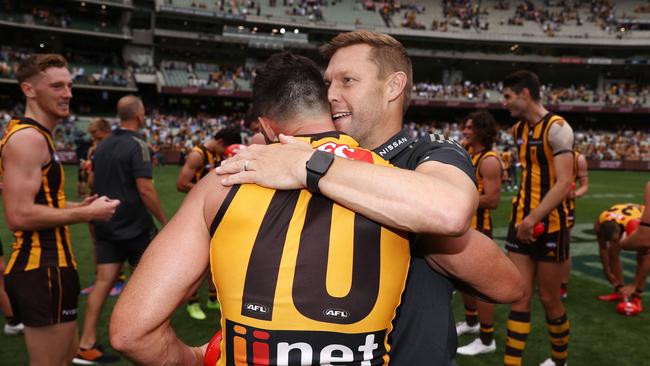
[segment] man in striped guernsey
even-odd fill
[[[18,84],[26,98],[26,116],[12,119],[0,144],[1,161],[0,170],[3,176],[3,198],[7,223],[15,238],[12,253],[6,268],[6,286],[15,316],[21,318],[25,326],[25,339],[31,365],[61,365],[70,363],[77,345],[77,302],[79,291],[79,282],[76,262],[72,250],[68,224],[110,219],[119,203],[106,197],[91,196],[81,203],[67,202],[64,191],[64,175],[62,166],[57,159],[51,131],[61,120],[69,115],[72,83],[66,60],[62,56],[53,54],[38,54],[29,57],[20,64],[17,73]]]
[[[594,230],[597,236],[599,247],[599,255],[605,276],[614,288],[615,292],[597,297],[603,301],[619,301],[626,297],[639,299],[645,286],[646,277],[643,268],[648,266],[649,258],[643,250],[637,252],[637,269],[632,283],[624,286],[624,279],[620,256],[621,247],[619,243],[627,234],[631,234],[633,221],[637,223],[641,220],[645,207],[641,205],[632,203],[621,203],[612,206],[600,214],[594,225]]]
[[[512,305],[508,323],[508,333],[504,363],[508,365],[520,365],[527,337],[530,331],[530,312],[532,294],[536,278],[538,284],[540,299],[544,308],[552,345],[551,357],[543,362],[542,366],[565,365],[568,356],[569,326],[565,308],[561,300],[559,289],[561,285],[563,264],[568,255],[568,211],[566,198],[570,191],[573,178],[573,131],[567,122],[561,117],[549,112],[540,102],[540,85],[538,77],[530,71],[518,71],[505,78],[503,82],[504,105],[518,121],[513,128],[514,140],[518,147],[522,171],[521,187],[514,198],[506,244],[509,256],[521,272],[526,284],[526,293],[523,299]],[[543,235],[533,237],[533,229],[540,221],[544,226]]]
[[[568,221],[569,239],[571,236],[571,231],[575,223],[575,199],[582,197],[588,192],[589,185],[587,160],[584,155],[580,154],[576,147],[574,151],[574,164],[573,173],[574,171],[573,181],[575,184],[570,191],[567,198],[567,201],[569,213],[567,223]],[[568,296],[568,284],[572,265],[570,254],[564,264],[563,275],[560,291],[562,299],[566,299]]]
[[[310,182],[308,190],[273,190],[250,184],[225,187],[218,176],[210,174],[191,190],[179,211],[156,239],[116,305],[111,323],[111,340],[114,347],[139,364],[160,363],[196,364],[202,360],[203,349],[186,347],[174,335],[168,320],[178,303],[196,281],[201,279],[209,258],[222,307],[221,325],[224,333],[218,365],[325,365],[333,363],[352,365],[388,365],[388,336],[405,283],[410,258],[408,237],[405,232],[386,228],[327,199],[319,193],[319,178],[326,174],[334,155],[393,168],[378,155],[360,148],[352,138],[334,131],[321,74],[315,64],[306,58],[285,53],[273,55],[258,71],[254,87],[253,103],[268,142],[277,142],[281,133],[303,136],[316,150],[302,169]],[[134,321],[134,309],[149,308],[148,314]],[[147,296],[140,295],[154,283],[163,291],[148,291]],[[183,247],[184,256],[178,256],[178,247]],[[244,162],[245,171],[250,163]]]
[[[650,210],[644,210],[640,220],[640,225],[637,231],[636,231],[626,238],[621,243],[621,248],[628,250],[646,250],[650,249]],[[646,183],[644,196],[645,208],[650,207],[650,181]]]
[[[190,152],[177,178],[176,186],[178,191],[187,193],[202,178],[215,168],[223,159],[225,148],[232,144],[241,144],[241,135],[238,129],[234,127],[222,128],[213,138],[202,144],[194,147]],[[200,307],[198,289],[192,295],[188,301],[187,310],[189,315],[193,318],[198,320],[202,320],[206,319],[206,315]],[[208,309],[219,309],[219,305],[216,294],[216,289],[210,280],[208,284],[209,290],[209,298],[206,305]]]
[[[478,209],[472,219],[471,228],[480,231],[492,239],[492,223],[490,210],[498,207],[500,197],[502,166],[497,153],[492,148],[497,131],[496,122],[490,112],[483,110],[472,113],[466,118],[463,131],[466,147],[470,153],[473,165],[476,171],[477,182],[479,197]],[[469,333],[479,333],[479,337],[469,344],[458,348],[457,353],[465,355],[475,355],[496,352],[496,345],[494,338],[494,304],[476,299],[473,295],[463,294],[463,298],[465,309],[465,321],[455,324],[458,335]]]

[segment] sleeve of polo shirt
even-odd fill
[[[464,172],[477,185],[477,181],[475,171],[468,153],[464,148],[460,146],[457,142],[450,138],[440,134],[431,134],[429,143],[424,145],[423,151],[419,155],[417,166],[428,161],[435,161],[454,166]]]
[[[133,152],[131,155],[131,163],[134,177],[139,178],[152,178],[152,166],[150,152],[148,147],[145,142],[140,140],[135,140],[139,143],[133,148]]]

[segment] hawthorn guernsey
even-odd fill
[[[276,191],[249,184],[232,187],[211,226],[210,262],[222,309],[223,340],[220,345],[222,353],[216,365],[329,365],[333,363],[360,366],[389,365],[388,338],[405,283],[410,258],[408,238],[405,233],[386,228],[323,197],[305,190]],[[376,154],[360,148],[349,136],[333,132],[304,138],[309,140],[314,148],[347,158],[387,166],[391,166]]]

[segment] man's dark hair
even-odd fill
[[[511,89],[518,94],[521,93],[524,88],[528,89],[530,95],[532,99],[536,102],[540,100],[540,82],[538,77],[535,73],[525,70],[521,70],[513,73],[507,76],[503,81],[503,87]]]
[[[283,122],[295,117],[306,111],[330,113],[330,108],[327,96],[327,90],[320,70],[313,61],[305,57],[286,52],[282,52],[271,56],[261,67],[256,69],[256,76],[253,86],[253,104],[255,117],[265,116],[279,122]]]
[[[620,225],[614,221],[604,221],[600,226],[600,234],[603,239],[607,241],[612,241],[622,233],[622,229]]]
[[[240,130],[238,127],[227,127],[220,130],[214,135],[214,139],[217,140],[222,139],[224,143],[224,146],[228,146],[234,144],[241,144],[242,142]]]
[[[58,54],[33,54],[20,63],[16,73],[16,77],[19,85],[26,80],[52,67],[59,68],[64,68],[68,66],[66,59],[62,56]]]
[[[488,111],[484,110],[480,110],[469,114],[465,120],[466,121],[470,119],[472,120],[472,129],[483,147],[490,149],[494,143],[497,132],[497,124],[492,114]]]

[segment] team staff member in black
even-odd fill
[[[97,273],[95,287],[89,296],[84,319],[83,331],[75,361],[80,363],[87,362],[106,362],[114,359],[102,351],[96,344],[97,328],[103,305],[118,276],[123,262],[127,260],[131,266],[135,266],[155,234],[156,230],[151,214],[164,226],[168,221],[152,183],[152,167],[149,149],[138,133],[145,123],[145,109],[140,99],[134,96],[125,96],[118,101],[117,108],[121,128],[117,129],[97,147],[93,160],[94,191],[98,194],[108,194],[119,198],[122,202],[109,222],[95,222],[96,237]]]
[[[71,245],[68,224],[98,220],[109,220],[120,201],[94,196],[79,203],[67,202],[64,191],[64,175],[62,166],[56,158],[51,131],[61,120],[69,115],[72,83],[66,60],[62,56],[54,54],[40,54],[30,56],[22,62],[17,71],[18,84],[26,99],[25,116],[11,121],[2,140],[0,170],[3,176],[3,198],[7,225],[16,238],[11,256],[6,268],[6,287],[14,313],[25,325],[25,339],[31,365],[59,365],[69,364],[77,347],[77,303],[79,291],[77,268]]]
[[[542,362],[539,366],[564,366],[568,357],[569,323],[566,310],[561,300],[560,290],[563,273],[563,262],[567,260],[569,251],[568,220],[568,205],[566,201],[574,175],[573,132],[569,124],[561,117],[549,112],[540,102],[540,81],[534,73],[527,71],[518,71],[506,77],[503,82],[504,105],[513,117],[520,120],[513,127],[513,134],[522,168],[522,177],[519,191],[514,198],[506,244],[509,257],[519,269],[526,283],[525,297],[512,305],[508,320],[508,332],[504,365],[521,365],[523,352],[530,329],[530,311],[533,291],[537,282],[541,302],[544,308],[551,341],[551,357]],[[537,238],[533,237],[534,226],[540,222],[544,224],[544,233]]]
[[[412,81],[411,63],[403,45],[390,36],[368,31],[340,33],[323,49],[330,60],[325,74],[331,111],[336,128],[348,134],[401,169],[382,171],[344,159],[336,158],[326,176],[321,179],[319,187],[324,195],[382,224],[420,234],[463,235],[457,238],[413,236],[412,248],[413,254],[406,287],[391,336],[391,365],[451,365],[457,346],[455,324],[450,304],[453,283],[429,267],[459,279],[496,301],[511,302],[521,297],[520,275],[495,244],[477,231],[467,231],[469,220],[476,209],[477,191],[473,181],[474,171],[466,151],[455,142],[441,135],[433,135],[414,140],[402,129],[403,115],[409,104]],[[299,188],[305,186],[304,166],[310,152],[307,145],[281,135],[284,145],[250,146],[234,158],[224,161],[217,172],[240,172],[223,180],[227,184],[250,182],[275,188]],[[241,173],[244,160],[249,160],[248,171]]]

